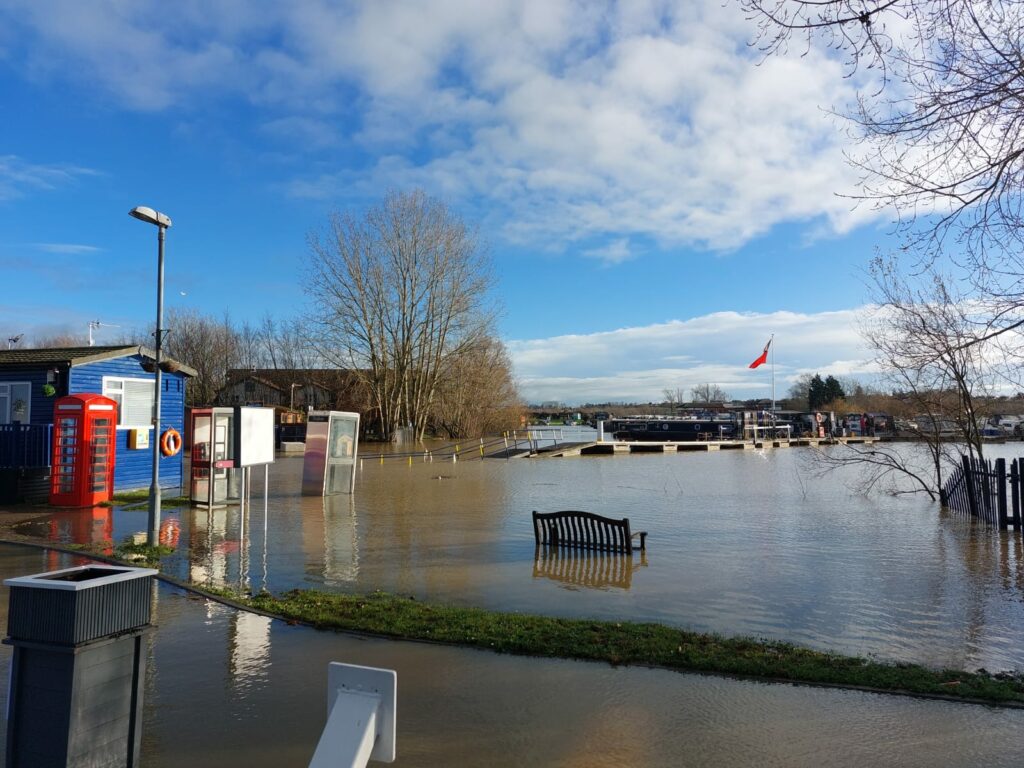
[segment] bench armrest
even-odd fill
[[[645,541],[647,534],[646,530],[641,532],[633,533],[631,539],[640,536],[640,550],[645,552]]]

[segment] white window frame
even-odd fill
[[[19,423],[27,425],[31,423],[31,415],[32,383],[28,381],[11,381],[7,382],[0,382],[0,390],[3,390],[6,398],[6,408],[5,412],[0,413],[0,424],[13,424],[12,418],[14,398],[12,393],[15,386],[24,386],[28,388],[28,398],[26,404],[26,417],[24,421]]]
[[[152,398],[151,415],[155,406],[155,379],[151,379],[135,377],[102,376],[102,394],[118,401],[118,417],[117,430],[138,429],[153,429],[152,416],[150,422],[137,424],[125,423],[121,421],[124,415],[124,391],[126,382],[138,382],[148,384],[152,391]],[[120,390],[116,393],[120,398],[113,397],[110,393],[112,389],[110,384],[120,383]]]

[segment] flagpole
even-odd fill
[[[776,410],[775,378],[775,350],[773,341],[774,339],[774,334],[772,334],[770,339],[771,363],[771,385],[772,407],[773,418]]]

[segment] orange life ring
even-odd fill
[[[180,433],[173,428],[169,428],[161,435],[160,445],[162,454],[166,457],[174,456],[181,450],[182,444],[182,439]]]

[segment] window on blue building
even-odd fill
[[[30,420],[31,396],[31,384],[27,382],[0,383],[0,424],[28,424]]]
[[[154,414],[155,384],[153,380],[112,377],[103,377],[103,390],[102,394],[116,401],[118,405],[118,428],[144,428],[152,426]]]

